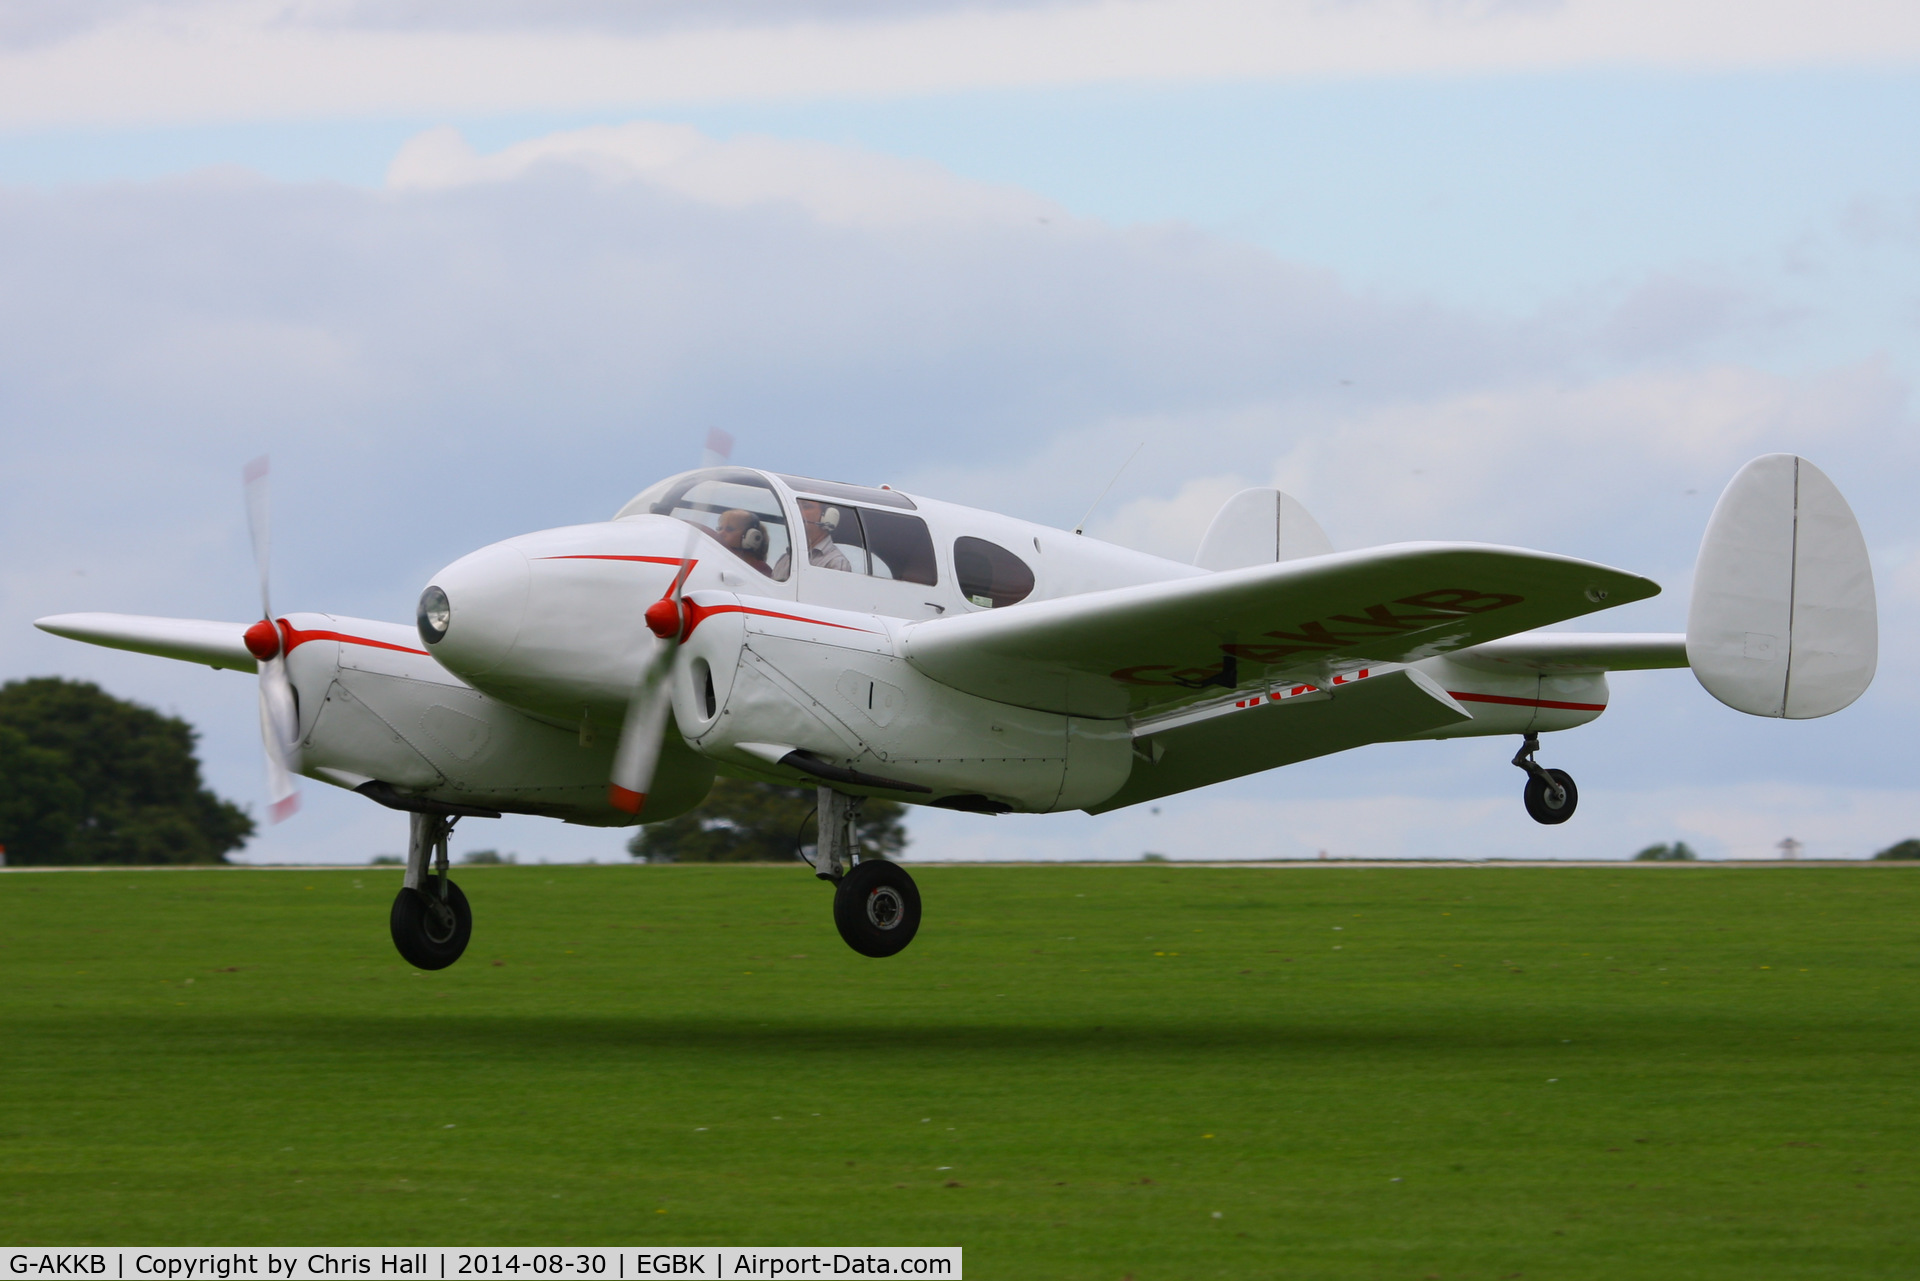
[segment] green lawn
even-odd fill
[[[516,867],[463,870],[478,922],[466,960],[438,975],[411,971],[390,949],[385,920],[398,869],[5,874],[0,887],[0,1244],[960,1244],[975,1278],[1858,1278],[1919,1275],[1920,868],[919,868],[927,922],[907,953],[881,962],[852,955],[832,932],[827,891],[799,867]]]

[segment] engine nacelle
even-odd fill
[[[524,713],[455,679],[424,651],[412,629],[393,624],[314,614],[288,615],[282,632],[299,714],[298,756],[300,773],[350,790],[377,781],[405,794],[448,803],[554,817],[583,825],[622,826],[638,821],[606,801],[618,722],[602,732],[578,725],[557,725]],[[647,805],[646,821],[670,818],[699,804],[712,784],[713,766],[670,734]]]
[[[934,682],[898,656],[898,622],[868,614],[827,610],[720,592],[690,593],[685,638],[673,685],[675,719],[688,744],[732,772],[799,783],[793,771],[775,768],[780,749],[798,749],[816,760],[908,788],[835,782],[843,790],[954,808],[1043,812],[1084,808],[1118,791],[1131,770],[1131,736],[1125,722],[1071,717],[995,703]]]

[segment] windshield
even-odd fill
[[[689,523],[761,574],[784,581],[787,576],[790,542],[785,514],[771,486],[757,472],[732,468],[715,468],[681,474],[651,486],[616,513],[615,520],[644,514],[666,515]]]

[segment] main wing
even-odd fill
[[[257,663],[243,641],[249,624],[107,613],[72,613],[36,619],[35,626],[52,634],[107,647],[248,672],[257,671]]]
[[[1238,690],[1297,680],[1324,686],[1342,672],[1365,666],[1419,661],[1654,595],[1660,590],[1651,580],[1596,563],[1524,549],[1469,543],[1408,543],[1256,566],[1208,575],[1024,604],[976,614],[913,623],[904,632],[905,655],[917,668],[945,684],[1001,702],[1064,714],[1110,719],[1164,711]]]

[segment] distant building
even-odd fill
[[[1803,844],[1795,838],[1787,837],[1778,843],[1776,847],[1781,851],[1782,858],[1789,861],[1796,860],[1803,848]]]

